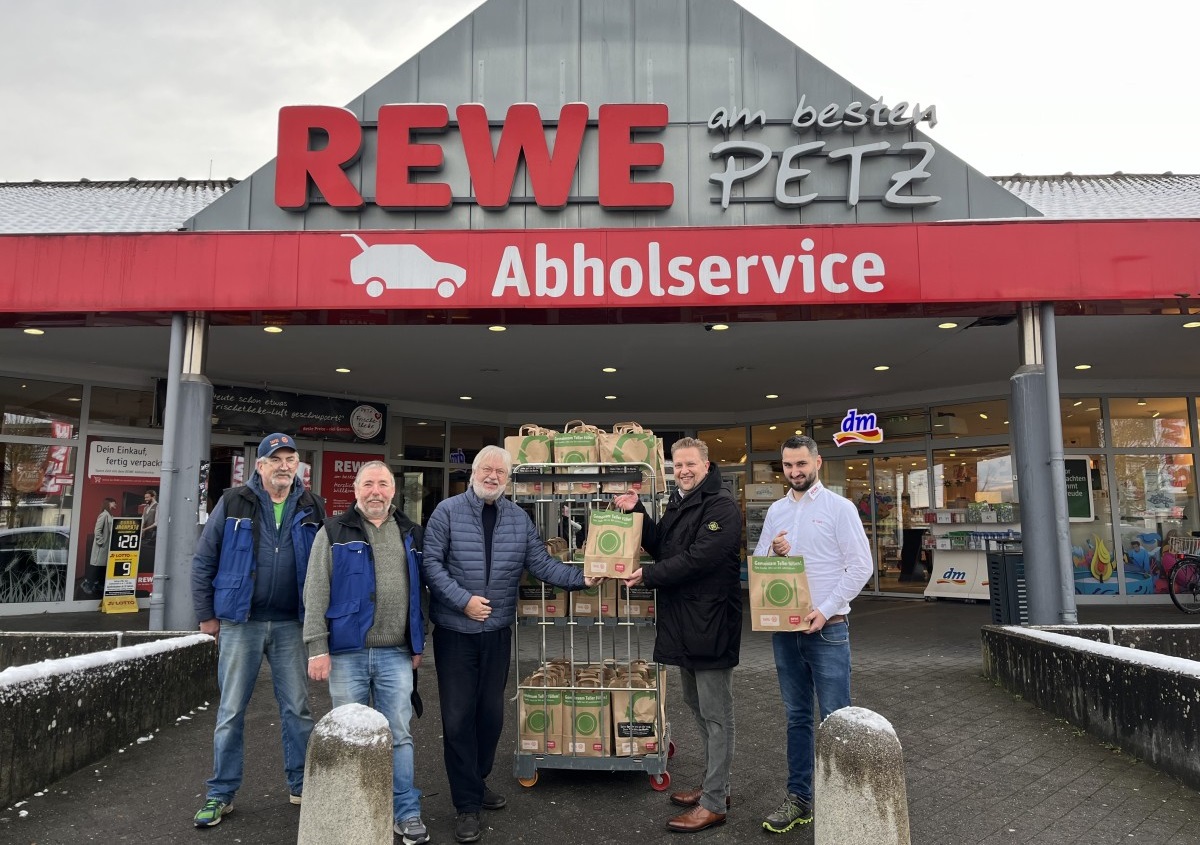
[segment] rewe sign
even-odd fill
[[[539,109],[530,103],[510,106],[495,149],[485,106],[465,103],[455,109],[458,131],[478,205],[497,210],[509,205],[520,159],[524,159],[536,203],[544,208],[561,208],[567,204],[589,122],[589,106],[572,102],[561,109],[551,150]],[[309,179],[335,209],[358,209],[365,200],[343,170],[361,156],[364,133],[356,115],[346,109],[321,106],[291,106],[280,111],[275,193],[277,207],[302,211],[309,203]],[[448,183],[412,180],[414,172],[442,170],[445,158],[441,144],[417,140],[449,130],[449,108],[439,104],[395,104],[381,106],[378,117],[375,205],[392,210],[446,209],[454,200]],[[667,106],[660,104],[602,104],[597,122],[599,205],[613,209],[665,209],[673,203],[674,190],[670,182],[633,182],[634,171],[659,168],[665,159],[662,144],[635,140],[635,133],[663,130],[668,122]],[[328,142],[314,150],[312,138],[323,134]]]

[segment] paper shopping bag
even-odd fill
[[[602,492],[612,493],[639,492],[652,492],[646,483],[650,478],[655,459],[656,441],[653,431],[645,430],[637,422],[624,422],[614,424],[612,433],[600,433],[599,439],[600,462],[613,470],[643,473],[640,481],[615,480],[602,482]]]
[[[803,620],[812,610],[811,597],[803,557],[751,556],[748,562],[748,583],[750,595],[752,631],[806,631],[810,625]]]
[[[640,512],[625,513],[613,510],[591,510],[589,517],[587,540],[584,552],[584,575],[590,577],[627,578],[639,565],[639,553],[641,542],[643,516]]]
[[[559,474],[584,473],[595,475],[598,471],[599,459],[599,436],[602,430],[577,420],[566,423],[563,433],[555,436],[553,449],[556,463],[563,463],[577,466],[560,470]],[[594,481],[583,482],[555,481],[553,492],[563,494],[589,494],[598,492],[600,486]]]
[[[522,495],[537,495],[550,492],[550,483],[522,481],[518,478],[522,472],[522,465],[535,465],[553,462],[553,440],[557,432],[534,424],[525,424],[520,427],[518,435],[506,437],[504,445],[512,460],[514,471],[510,483],[510,493]],[[528,472],[546,473],[551,471],[549,467],[530,466]]]

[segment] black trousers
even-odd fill
[[[480,812],[483,798],[484,782],[492,770],[504,719],[504,693],[510,666],[511,629],[467,634],[436,626],[432,637],[442,719],[444,759],[453,803],[458,813]]]

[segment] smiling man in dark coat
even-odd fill
[[[690,809],[668,821],[667,827],[678,832],[693,832],[724,823],[729,800],[729,780],[734,751],[732,671],[739,661],[742,617],[742,600],[740,580],[741,514],[732,494],[723,488],[718,467],[709,461],[707,445],[699,439],[683,438],[671,446],[676,489],[657,525],[646,515],[643,524],[643,548],[655,558],[655,565],[636,569],[625,583],[632,587],[640,584],[657,589],[655,661],[680,667],[683,698],[696,718],[705,751],[705,778],[701,788],[670,794],[671,802]],[[621,510],[646,511],[635,493],[628,493],[613,500]]]

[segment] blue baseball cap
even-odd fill
[[[283,433],[273,433],[264,438],[260,443],[258,447],[257,454],[257,458],[265,458],[270,456],[280,449],[285,448],[296,450],[296,446],[292,437]]]

